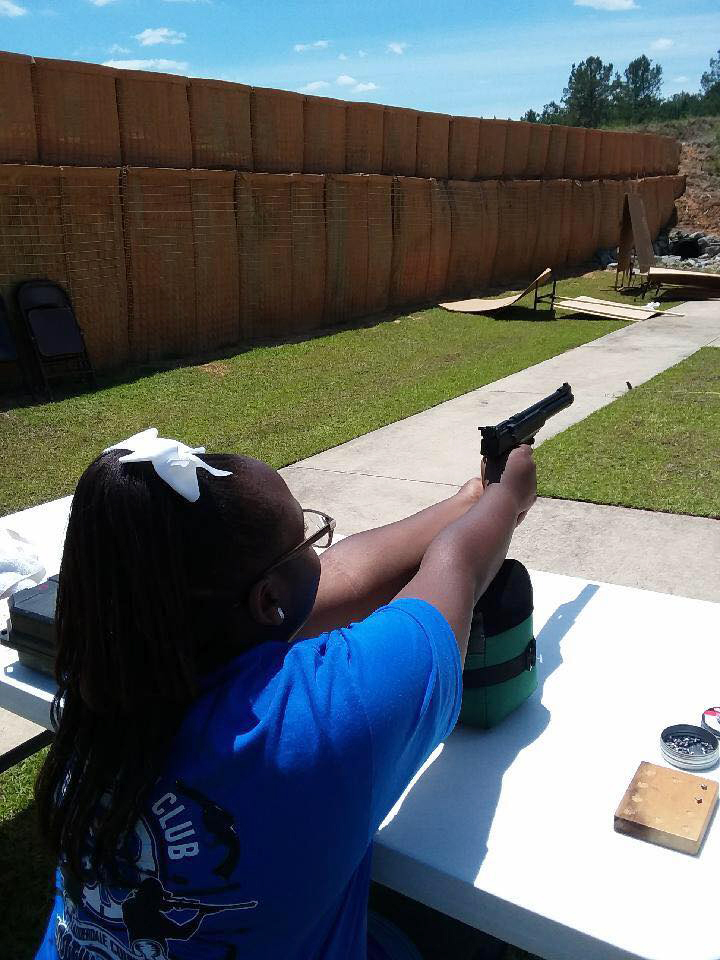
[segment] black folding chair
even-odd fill
[[[60,286],[48,280],[31,280],[23,283],[16,289],[16,301],[30,340],[43,384],[48,395],[52,398],[51,381],[69,378],[86,380],[95,385],[95,376],[87,351],[83,334],[78,324],[68,296]]]
[[[0,362],[16,362],[18,358],[17,350],[11,329],[6,305],[2,296],[0,294]]]

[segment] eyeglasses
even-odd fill
[[[292,559],[308,547],[313,546],[320,548],[326,548],[331,545],[336,524],[335,520],[323,512],[311,509],[302,509],[305,523],[305,537],[302,542],[279,557],[256,578],[257,581],[282,564]]]

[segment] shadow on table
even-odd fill
[[[546,679],[562,664],[560,645],[581,612],[599,589],[597,585],[587,584],[575,599],[559,606],[543,626],[537,637],[537,650],[542,659],[538,664],[539,687],[530,699],[497,727],[487,732],[458,727],[450,743],[423,773],[406,796],[396,817],[380,832],[379,839],[392,849],[413,847],[413,858],[435,865],[446,863],[454,878],[473,884],[487,853],[487,842],[502,788],[503,777],[521,751],[537,739],[549,725],[550,713],[541,700]],[[531,787],[527,797],[527,816],[533,818]],[[458,824],[472,824],[472,829],[458,831]],[[382,864],[383,852],[377,851],[376,862]],[[376,880],[384,882],[382,866]],[[400,891],[412,897],[414,891],[409,889]]]

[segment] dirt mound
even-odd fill
[[[720,151],[717,141],[713,143],[693,141],[683,142],[679,172],[687,176],[687,186],[685,195],[677,201],[678,219],[681,225],[690,226],[720,235]]]

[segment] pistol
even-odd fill
[[[522,444],[532,444],[538,431],[543,427],[548,419],[566,408],[573,403],[574,399],[570,385],[565,382],[561,387],[537,403],[494,426],[479,427],[481,434],[481,454],[487,459],[486,479],[488,483],[497,482],[502,474],[507,457],[512,450]]]

